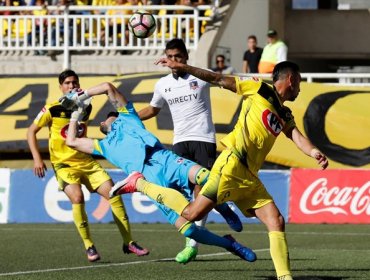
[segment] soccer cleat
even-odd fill
[[[237,232],[241,232],[243,230],[243,226],[241,221],[238,215],[231,209],[229,205],[225,203],[226,205],[226,207],[222,204],[215,207],[216,210],[220,213],[227,223],[231,229]]]
[[[255,253],[250,248],[246,247],[239,243],[230,235],[226,235],[223,237],[231,241],[232,241],[232,247],[229,251],[234,254],[245,260],[249,262],[253,262],[257,260],[257,257]]]
[[[292,276],[290,275],[282,275],[284,276],[280,276],[279,275],[278,280],[293,280]]]
[[[93,245],[87,249],[86,252],[88,260],[88,261],[93,262],[100,260],[100,256],[96,249],[94,245]]]
[[[198,252],[198,248],[196,247],[186,246],[182,251],[177,254],[176,259],[175,257],[176,262],[183,264],[186,264],[191,261],[195,260],[196,257]]]
[[[110,199],[114,196],[123,194],[128,193],[132,193],[137,191],[136,186],[137,179],[144,178],[144,176],[140,173],[135,171],[131,173],[123,180],[117,182],[112,188],[109,193]]]
[[[123,247],[123,252],[126,254],[128,254],[132,253],[138,256],[144,256],[149,254],[149,250],[140,246],[135,242],[132,242],[128,245],[124,244]]]

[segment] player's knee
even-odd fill
[[[203,167],[199,169],[195,176],[195,183],[200,186],[202,186],[207,182],[210,172],[209,170]]]
[[[284,231],[285,227],[285,221],[283,216],[279,213],[278,215],[270,218],[268,222],[267,226],[270,231]]]

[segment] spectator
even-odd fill
[[[216,56],[216,67],[212,69],[212,71],[223,74],[230,75],[234,73],[235,71],[232,66],[227,66],[225,63],[225,56],[220,54]]]
[[[68,22],[67,26],[64,25],[64,20],[62,19],[58,19],[52,28],[51,41],[51,46],[56,46],[59,41],[65,42],[64,41],[64,33],[67,28],[68,28],[68,45],[70,46],[74,43],[72,42],[73,38],[73,21],[71,18]],[[58,15],[62,15],[64,12],[65,7],[76,4],[74,0],[57,0],[57,2],[53,4],[59,7],[58,8],[58,9],[53,12],[53,14]],[[55,56],[56,52],[54,51],[50,51],[49,50],[48,55],[52,57],[52,59],[55,59]],[[77,13],[73,11],[69,11],[69,14],[75,14]],[[56,35],[59,33],[59,36]]]
[[[48,4],[46,0],[36,0],[34,4],[34,6],[41,6],[43,10],[34,10],[32,14],[38,17],[35,20],[35,36],[34,40],[35,45],[36,45],[38,41],[41,45],[41,37],[43,37],[43,40],[42,45],[46,45],[46,41],[47,35],[46,33],[47,21],[46,19],[41,20],[38,16],[44,16],[48,14],[47,5]],[[30,31],[27,36],[27,42],[28,46],[32,46],[32,34]],[[34,50],[34,55],[44,55],[47,53],[43,50],[36,50],[35,52]]]
[[[259,65],[259,73],[272,73],[274,66],[280,62],[287,60],[287,53],[288,49],[284,42],[278,39],[278,34],[276,30],[269,30],[267,34],[267,38],[268,44],[264,47]]]
[[[247,42],[248,50],[244,52],[243,61],[243,70],[242,68],[243,73],[258,73],[258,69],[259,61],[260,61],[263,50],[262,48],[257,47],[257,39],[255,35],[250,35],[248,38]]]

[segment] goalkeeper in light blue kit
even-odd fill
[[[118,189],[124,184],[140,184],[144,188],[151,185],[157,184],[180,191],[190,201],[192,191],[189,182],[204,185],[208,177],[209,171],[196,163],[178,156],[170,151],[165,149],[156,137],[146,130],[138,116],[131,102],[127,101],[123,95],[110,83],[103,83],[87,90],[65,96],[61,101],[62,105],[70,109],[74,109],[70,122],[66,143],[70,147],[89,154],[102,155],[113,164],[123,170],[126,174],[130,174],[126,179],[116,184]],[[203,227],[199,227],[180,216],[172,210],[161,204],[161,197],[157,197],[156,201],[153,201],[166,217],[168,221],[176,226],[180,233],[201,243],[222,247],[247,261],[252,262],[256,260],[256,255],[252,250],[240,244],[230,235],[222,237],[214,234]],[[101,140],[76,137],[77,123],[84,113],[84,108],[93,95],[106,94],[117,111],[109,114],[107,119],[101,123],[100,130],[108,136]],[[225,213],[221,213],[230,225],[240,221],[237,215],[230,210]],[[115,187],[112,187],[111,195],[115,194]],[[139,172],[144,173],[145,179]]]

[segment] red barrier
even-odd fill
[[[370,170],[324,170],[326,171],[307,169],[292,169],[291,176],[289,222],[294,223],[370,223]]]

